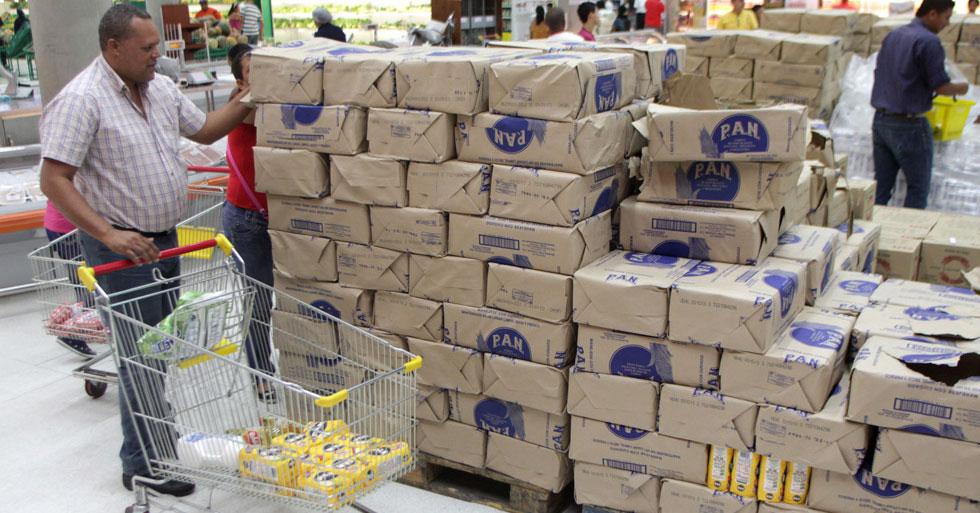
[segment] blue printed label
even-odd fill
[[[903,311],[910,319],[921,321],[957,320],[961,319],[962,317],[947,313],[941,310],[942,307],[937,306],[937,307],[924,308],[910,307]]]
[[[790,334],[793,339],[803,344],[813,347],[830,349],[836,351],[842,347],[844,340],[844,333],[836,326],[812,322],[799,322],[792,325]]]
[[[446,51],[442,51],[430,53],[429,56],[436,57],[463,56],[476,55],[478,52],[471,50],[448,50]]]
[[[831,263],[832,265],[832,260],[828,259],[825,267],[823,277],[821,281],[820,290],[822,291],[826,290],[829,280],[832,274]]]
[[[861,271],[866,274],[872,274],[875,263],[874,253],[875,249],[871,248],[866,255],[864,261],[864,265]]]
[[[546,60],[571,59],[582,59],[582,56],[562,53],[549,53],[551,54],[546,54],[530,57],[527,59],[534,60]]]
[[[963,288],[942,285],[934,284],[930,284],[929,287],[931,291],[942,293],[951,293],[964,295],[971,296],[977,296],[972,290]]]
[[[703,276],[709,275],[717,272],[717,268],[710,264],[704,262],[700,262],[685,274],[685,276],[690,276],[694,277]]]
[[[787,232],[779,236],[778,241],[778,245],[785,245],[794,244],[798,243],[802,241],[801,237],[791,233]]]
[[[966,438],[963,432],[962,427],[944,423],[940,423],[940,429],[936,429],[930,426],[919,424],[905,426],[899,429],[904,431],[959,440],[965,440]],[[937,411],[942,414],[934,415],[930,415],[942,418],[950,418],[941,413],[947,413],[943,410],[952,410],[951,408],[943,407],[936,405],[929,405],[938,409]]]
[[[679,58],[675,49],[667,49],[662,65],[662,79],[665,80],[667,79],[679,70]]]
[[[605,423],[610,432],[611,432],[618,437],[627,440],[637,440],[642,438],[647,435],[648,431],[632,427],[611,423]]]
[[[877,289],[878,284],[874,282],[861,280],[845,280],[839,283],[839,288],[849,293],[864,296],[869,296]]]
[[[779,271],[768,271],[763,279],[765,284],[777,290],[779,299],[781,317],[786,317],[792,308],[798,284],[796,275],[791,274]]]
[[[488,398],[478,402],[474,408],[473,414],[478,427],[487,431],[521,439],[525,439],[525,430],[522,407],[515,403]]]
[[[637,345],[627,345],[614,352],[609,363],[610,372],[615,375],[652,380],[659,382],[673,382],[672,375],[671,355],[668,347],[662,344],[650,344],[650,348]]]
[[[594,97],[596,112],[605,112],[614,109],[622,93],[622,74],[618,72],[595,77],[595,88]]]
[[[723,161],[719,162],[705,161],[692,162],[685,173],[679,165],[674,175],[678,196],[682,198],[709,201],[729,202],[734,200],[740,190],[740,177],[737,167],[731,162]]]
[[[629,264],[649,267],[669,269],[676,267],[680,261],[678,257],[659,255],[637,252],[628,252],[623,255],[623,259]]]
[[[848,229],[848,223],[844,223],[838,227],[838,230],[846,234],[846,233]],[[854,230],[853,228],[852,234],[863,233],[865,230],[859,226],[855,225]]]
[[[709,136],[702,127],[701,139],[702,153],[711,158],[720,158],[723,153],[747,153],[768,151],[769,145],[769,138],[766,128],[758,118],[745,114],[737,114],[727,117],[717,124]]]
[[[316,318],[320,320],[326,320],[326,317],[320,314],[321,312],[333,317],[338,318],[340,317],[340,311],[329,302],[325,300],[319,299],[309,303],[318,310],[314,311],[310,311],[304,307],[306,316]]]
[[[689,258],[691,253],[690,247],[687,243],[677,240],[669,240],[660,243],[653,249],[653,253],[660,255],[682,258]]]
[[[540,143],[544,143],[547,121],[513,117],[504,117],[495,122],[493,126],[485,129],[487,137],[494,147],[505,153],[516,154],[525,150],[535,138]]]
[[[519,254],[514,254],[513,258],[508,258],[508,257],[499,255],[491,257],[486,260],[487,262],[519,267],[528,268],[532,267],[530,259],[527,256]]]
[[[862,467],[853,478],[862,488],[871,493],[880,497],[887,498],[895,498],[907,492],[911,487],[909,485],[874,476],[868,469]]]
[[[343,48],[332,49],[327,52],[329,55],[338,56],[353,54],[378,53],[378,50],[371,50],[366,48],[356,47],[341,47]]]
[[[617,201],[618,184],[618,180],[613,180],[612,184],[608,187],[603,189],[596,201],[591,216],[597,215],[611,209],[613,204]]]
[[[306,105],[292,105],[286,104],[281,106],[281,120],[286,129],[295,129],[299,126],[309,126],[315,123],[319,118],[323,109],[321,106]]]
[[[512,328],[506,327],[502,327],[492,330],[486,337],[482,337],[482,333],[477,335],[477,344],[481,351],[487,352],[524,360],[531,360],[531,351],[527,339],[518,331]]]
[[[305,42],[301,40],[295,40],[297,41],[293,41],[282,44],[276,46],[276,48],[295,48],[303,46]]]

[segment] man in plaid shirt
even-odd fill
[[[100,277],[100,285],[110,294],[154,283],[154,271],[166,278],[179,277],[179,259],[159,260],[160,251],[178,246],[175,226],[184,215],[187,196],[187,168],[179,153],[180,136],[208,145],[224,136],[242,121],[250,110],[238,100],[248,92],[244,90],[224,107],[205,115],[167,78],[155,74],[160,38],[148,12],[125,3],[117,3],[104,14],[99,27],[101,54],[79,74],[45,107],[40,126],[42,154],[41,188],[51,202],[82,231],[81,240],[86,263],[91,266],[127,259],[141,265]],[[133,477],[153,474],[147,459],[174,457],[174,432],[163,433],[131,415],[129,410],[155,418],[168,418],[170,409],[164,400],[162,366],[156,371],[119,368],[123,439],[121,452],[124,485],[131,490]],[[171,312],[177,293],[174,280],[168,294],[152,294],[166,290],[159,283],[127,295],[113,296],[114,302],[149,294],[153,296],[138,303],[143,323],[154,326]],[[192,493],[195,485],[176,480],[147,485],[158,492],[181,496]],[[116,334],[117,349],[125,356],[135,356],[137,334]],[[143,397],[142,410],[136,400],[133,382],[149,380],[155,387],[157,397]],[[144,459],[140,435],[148,452]]]

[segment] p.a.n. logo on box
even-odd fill
[[[877,283],[871,281],[859,280],[845,280],[839,283],[839,288],[849,293],[864,296],[869,296],[877,289],[878,285]]]
[[[532,140],[537,139],[539,144],[543,144],[546,132],[547,121],[513,117],[504,117],[495,122],[492,126],[485,129],[488,139],[495,148],[507,154],[515,154],[523,152],[531,144]]]
[[[672,48],[667,50],[661,67],[662,79],[665,80],[671,76],[679,70],[679,58],[675,49]]]
[[[293,105],[285,104],[281,106],[281,119],[284,126],[288,129],[295,129],[299,126],[309,126],[314,124],[319,118],[323,110],[322,106],[306,105]]]
[[[662,255],[658,255],[639,252],[628,252],[623,254],[623,258],[628,264],[641,266],[668,269],[676,267],[680,261],[678,257]]]
[[[521,406],[515,403],[502,401],[497,399],[488,398],[480,401],[474,406],[473,416],[478,427],[487,431],[521,439],[525,439],[525,430],[523,418],[523,410]]]
[[[714,127],[708,138],[701,136],[702,150],[708,157],[719,158],[724,153],[744,153],[763,152],[769,150],[769,136],[765,126],[758,118],[747,114],[734,114],[723,119]]]
[[[785,245],[796,244],[802,241],[802,238],[792,233],[787,232],[783,234],[778,237],[778,245]]]
[[[481,351],[487,352],[524,360],[531,360],[531,353],[530,346],[526,337],[515,329],[507,327],[493,329],[485,338],[482,333],[477,336],[477,344]]]
[[[666,345],[653,343],[648,347],[637,345],[628,345],[620,348],[614,352],[609,362],[610,372],[615,375],[641,379],[646,379],[661,382],[673,382],[672,374],[671,354]]]
[[[839,231],[846,234],[846,233],[848,229],[848,223],[844,223],[838,227]],[[859,226],[855,225],[853,231],[852,229],[852,234],[863,233],[865,230]]]
[[[836,326],[812,322],[800,322],[792,324],[790,334],[793,339],[803,344],[813,347],[837,350],[843,345],[844,339],[844,333]]]
[[[340,318],[340,311],[328,301],[319,299],[310,303],[316,310],[303,307],[303,315],[320,320],[326,320],[326,316],[321,314],[326,314],[335,318]]]
[[[595,86],[594,97],[596,112],[604,112],[614,109],[622,94],[622,74],[618,72],[597,76],[595,79]]]
[[[637,428],[607,422],[605,424],[608,430],[616,436],[626,440],[637,440],[642,438],[648,434],[648,431]]]
[[[696,161],[689,166],[685,172],[680,165],[676,171],[675,182],[679,197],[699,200],[728,202],[734,200],[740,190],[740,177],[738,169],[732,162]]]
[[[862,468],[853,477],[856,483],[863,489],[877,496],[884,498],[895,498],[902,495],[908,491],[911,487],[910,485],[874,476],[868,469]]]
[[[446,51],[442,51],[430,53],[429,56],[436,57],[464,56],[474,55],[478,52],[471,50],[448,50]]]
[[[706,276],[717,272],[717,268],[709,263],[701,262],[697,264],[684,275],[686,277],[693,277]]]
[[[780,271],[767,271],[762,281],[767,285],[777,290],[779,299],[781,317],[786,317],[793,305],[798,286],[796,274]]]
[[[949,321],[962,319],[962,317],[957,315],[951,314],[943,311],[941,306],[933,306],[935,307],[925,308],[911,307],[904,310],[904,312],[910,319],[921,321],[938,321],[945,320]]]

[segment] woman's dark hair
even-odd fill
[[[236,1],[235,3],[232,3],[230,7],[226,16],[226,18],[230,16],[235,10],[238,6],[239,5]]]
[[[231,61],[231,71],[236,80],[241,80],[244,78],[243,69],[243,59],[250,54],[252,48],[246,44],[238,44],[229,49],[229,58]]]
[[[545,16],[545,12],[544,7],[539,5],[535,10],[535,24],[543,24]]]
[[[941,13],[954,8],[956,4],[951,0],[924,0],[916,12],[916,17],[923,17],[927,15],[932,11],[936,11]]]
[[[627,11],[627,7],[624,5],[619,5],[617,15],[620,17],[626,17]]]

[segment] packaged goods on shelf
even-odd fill
[[[973,513],[980,510],[978,504],[967,499],[923,489],[872,475],[869,470],[862,468],[854,475],[814,469],[811,479],[808,506],[819,510],[846,513],[868,513],[882,511],[901,511],[911,513],[957,513],[968,512]]]
[[[574,357],[575,338],[574,327],[568,322],[558,324],[542,321],[517,314],[489,308],[478,308],[445,303],[443,309],[445,326],[444,331],[445,342],[470,348],[485,352],[521,359],[561,369],[571,363]]]
[[[661,389],[660,396],[658,430],[661,434],[708,444],[721,445],[738,450],[750,451],[754,445],[756,419],[758,411],[758,404],[714,391],[670,384],[665,384]]]
[[[445,213],[438,210],[418,208],[399,208],[372,206],[370,210],[371,232],[371,244],[393,250],[431,256],[446,256],[448,245],[448,221]]]
[[[409,338],[408,342],[411,353],[422,357],[425,363],[419,371],[418,379],[420,383],[466,393],[478,394],[482,392],[484,368],[483,355],[472,349],[441,343]]]
[[[453,131],[457,116],[452,114],[416,110],[382,109],[371,108],[368,114],[366,135],[371,155],[431,163],[439,163],[455,158],[456,154]]]
[[[574,465],[575,503],[592,505],[637,513],[659,513],[659,501],[660,477],[577,461]]]
[[[572,226],[584,219],[610,210],[617,202],[620,183],[628,179],[628,171],[624,163],[583,175],[520,167],[494,166],[491,184],[489,214],[493,216],[558,226]]]
[[[642,44],[602,44],[599,51],[606,52],[627,52],[634,55],[634,68],[637,76],[636,85],[636,98],[654,98],[660,95],[662,91],[662,83],[678,71],[686,73],[685,65],[687,52],[685,45],[669,44]]]
[[[355,288],[343,287],[336,283],[320,282],[316,281],[295,279],[275,271],[275,288],[312,306],[325,313],[357,326],[371,326],[374,318],[373,313],[374,292]],[[309,311],[291,311],[291,313],[315,317],[318,313]]]
[[[657,430],[658,404],[660,384],[650,380],[573,370],[569,377],[568,400],[567,410],[569,414],[640,429],[647,431]]]
[[[324,155],[306,150],[297,150],[257,147],[253,148],[255,172],[254,181],[256,191],[270,194],[318,198],[326,195],[330,191],[328,159]]]
[[[328,197],[313,199],[285,196],[268,195],[269,229],[297,234],[318,237],[325,237],[339,241],[367,244],[371,243],[371,224],[368,206],[341,201]]]
[[[376,157],[366,153],[354,156],[330,156],[330,194],[334,199],[370,205],[401,207],[407,206],[408,200],[406,185],[407,162],[383,157]]]
[[[305,41],[295,41],[288,45],[255,49],[251,53],[250,78],[251,94],[256,102],[273,103],[320,104],[323,99],[323,61],[335,55],[342,55],[351,51],[385,53],[381,48],[371,49],[325,39],[313,39]]]
[[[432,341],[443,341],[443,303],[410,296],[403,293],[380,291],[375,294],[374,309],[375,327],[397,334]]]
[[[484,354],[483,391],[485,395],[551,413],[560,414],[565,413],[567,397],[568,368],[562,369],[501,355]]]
[[[667,43],[686,45],[688,55],[693,55],[707,57],[725,57],[733,54],[737,36],[739,32],[734,30],[695,30],[682,32],[674,32],[667,34]]]
[[[452,421],[435,423],[423,420],[419,422],[416,432],[418,450],[422,452],[477,468],[484,468],[486,462],[487,432],[471,426]]]
[[[875,476],[953,495],[965,497],[980,502],[980,477],[976,472],[976,464],[980,459],[980,444],[944,438],[910,431],[883,428],[879,430],[871,471]]]
[[[662,483],[660,494],[660,510],[664,512],[671,512],[716,511],[720,513],[756,513],[758,505],[755,498],[741,497],[732,493],[712,490],[702,485],[670,479],[664,479]]]
[[[753,82],[751,78],[740,78],[721,76],[723,77],[711,77],[710,81],[712,90],[717,99],[722,100],[744,102],[749,102],[753,100]]]
[[[637,200],[642,201],[720,207],[731,207],[750,210],[777,210],[792,202],[802,169],[802,164],[798,162],[739,162],[717,161],[691,161],[687,162],[648,162],[640,169],[644,179]]]
[[[566,451],[568,447],[570,428],[570,417],[566,414],[555,414],[524,407],[518,404],[480,395],[449,391],[449,408],[451,420],[474,426],[490,432],[518,439],[542,447],[550,448],[555,451]]]
[[[454,213],[481,215],[487,213],[489,207],[491,174],[492,165],[482,164],[451,160],[438,164],[433,164],[414,162],[409,162],[407,178],[407,187],[409,195],[409,206],[414,207],[436,209]]]
[[[568,276],[495,263],[490,263],[487,270],[486,291],[486,306],[546,321],[558,323],[567,321],[572,313],[572,278]]]
[[[355,332],[347,332],[339,335],[340,345],[338,352],[357,364],[372,368],[387,368],[392,365],[384,358],[388,355],[379,354],[375,347],[364,343],[364,338]],[[376,336],[396,348],[408,351],[407,337],[375,328],[367,328],[365,331],[372,335]],[[428,395],[432,392],[424,392]]]
[[[492,432],[488,436],[487,445],[486,468],[493,470],[538,487],[560,493],[572,479],[571,463],[566,454],[496,433]]]
[[[302,149],[330,154],[353,155],[368,150],[367,132],[368,118],[367,109],[347,106],[323,106],[267,103],[258,105],[256,109],[255,125],[257,129],[257,142],[258,146],[294,149]]]
[[[834,273],[823,294],[816,299],[814,307],[838,310],[857,314],[870,304],[871,295],[882,282],[883,277],[879,275],[856,272],[840,271]]]
[[[280,272],[298,279],[322,281],[337,281],[338,277],[336,253],[336,243],[331,239],[306,235],[302,235],[270,229],[268,233],[272,243],[272,256],[274,268]]]
[[[487,264],[476,260],[452,256],[438,257],[411,254],[409,260],[409,295],[426,299],[479,307],[484,305],[487,288]]]
[[[859,262],[858,248],[845,244],[840,247],[837,252],[835,258],[835,268],[840,271],[858,272],[862,272]],[[874,265],[874,261],[872,261],[872,266]]]
[[[806,265],[806,303],[812,306],[816,298],[822,295],[834,273],[834,257],[844,238],[837,229],[800,225],[796,225],[778,237],[778,244],[772,252],[772,256],[798,261]]]
[[[409,285],[409,254],[372,246],[349,243],[342,243],[337,245],[336,251],[339,282],[342,286],[374,290],[401,292],[407,292]]]

